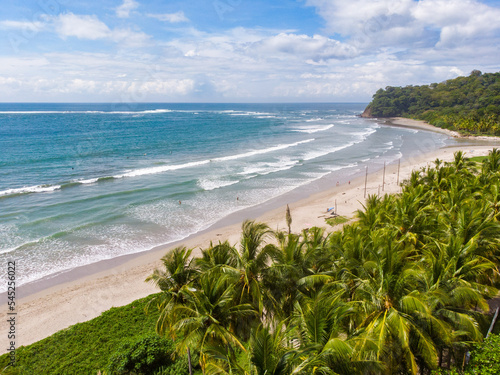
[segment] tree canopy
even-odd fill
[[[424,120],[436,126],[472,134],[483,134],[500,135],[500,73],[482,73],[478,70],[474,70],[468,77],[459,77],[439,83],[432,83],[428,85],[417,86],[395,87],[389,86],[384,89],[380,89],[374,94],[372,102],[368,106],[365,113],[373,117],[406,117]]]
[[[273,231],[265,224],[248,221],[244,223],[239,247],[225,242],[202,249],[200,257],[188,263],[185,248],[174,249],[164,260],[165,271],[156,270],[150,280],[165,287],[157,305],[160,315],[157,333],[175,338],[178,353],[184,353],[189,349],[198,356],[203,374],[239,374],[244,375],[277,374],[350,374],[425,374],[451,363],[462,366],[464,355],[474,342],[481,342],[488,321],[486,300],[495,296],[499,285],[500,191],[500,151],[494,150],[480,167],[458,151],[452,163],[435,162],[435,166],[415,171],[399,195],[369,196],[363,210],[357,212],[358,220],[333,233],[327,233],[323,228],[311,228],[300,233]],[[178,269],[184,275],[188,269],[189,278],[182,278],[182,287],[170,281],[177,279]]]

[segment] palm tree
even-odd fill
[[[216,269],[225,266],[235,268],[237,267],[238,259],[237,250],[226,241],[213,246],[212,241],[208,248],[201,250],[201,257],[196,259],[195,261],[201,272],[204,272]]]
[[[369,195],[366,201],[366,205],[363,205],[363,210],[358,210],[357,213],[361,226],[369,231],[375,229],[380,223],[383,220],[381,200],[377,195]]]
[[[297,354],[290,362],[294,373],[301,374],[361,374],[369,368],[373,370],[380,367],[379,362],[366,359],[365,353],[355,351],[355,341],[350,339],[345,331],[346,323],[354,312],[353,303],[346,303],[343,299],[343,290],[335,290],[334,285],[328,284],[332,287],[319,288],[318,292],[310,297],[303,297],[297,303],[291,321],[290,327],[296,327],[293,331],[293,342],[298,345]]]
[[[437,354],[435,345],[428,333],[422,327],[421,321],[431,322],[433,326],[438,326],[425,299],[425,295],[415,289],[416,281],[422,278],[423,270],[414,262],[412,246],[405,242],[397,239],[398,233],[385,228],[371,234],[372,247],[371,252],[373,261],[364,263],[364,272],[359,281],[359,285],[354,293],[354,300],[359,301],[362,318],[358,327],[356,350],[365,351],[374,350],[375,359],[384,363],[389,374],[407,371],[412,374],[416,374],[419,365],[433,368],[437,362]]]
[[[266,292],[266,310],[276,318],[280,320],[286,320],[292,313],[298,292],[298,281],[306,275],[306,269],[302,252],[300,235],[294,234],[287,234],[283,232],[276,232],[275,236],[278,242],[278,246],[273,246],[271,253],[273,261],[271,266],[264,271],[263,286]]]
[[[166,254],[161,260],[165,270],[155,269],[153,273],[145,279],[146,282],[151,282],[157,286],[162,292],[150,301],[147,308],[156,303],[157,308],[159,309],[160,313],[156,326],[157,333],[164,335],[169,324],[168,321],[169,315],[173,307],[184,302],[183,296],[180,292],[183,287],[191,283],[198,275],[198,271],[193,265],[193,260],[191,257],[192,249],[187,249],[184,247],[177,247]]]
[[[178,337],[177,348],[181,352],[185,347],[197,348],[200,356],[200,364],[204,372],[208,368],[217,368],[238,367],[234,362],[235,357],[234,353],[238,350],[246,351],[243,343],[235,333],[235,326],[239,321],[255,317],[258,313],[251,304],[234,304],[234,285],[230,276],[221,274],[216,279],[209,273],[202,273],[196,285],[185,285],[179,292],[183,297],[183,303],[175,305],[169,314],[169,333],[174,339]]]
[[[303,255],[304,266],[309,274],[313,274],[331,271],[334,262],[333,253],[328,249],[331,235],[326,233],[324,228],[312,227],[302,232],[300,248],[302,249]]]
[[[493,148],[490,152],[488,156],[483,162],[483,173],[494,173],[499,171],[500,169],[500,150],[496,148]]]
[[[258,325],[263,314],[264,310],[261,280],[266,268],[270,255],[274,248],[273,246],[264,244],[267,238],[271,233],[270,228],[265,224],[247,220],[242,225],[242,230],[240,248],[239,252],[235,252],[236,264],[234,267],[225,267],[223,271],[232,274],[234,285],[234,304],[249,304],[258,312],[257,316],[250,317],[237,323],[236,330],[238,334],[245,341],[249,339],[251,328]]]
[[[283,324],[277,323],[274,327],[260,325],[252,333],[250,344],[250,358],[254,371],[255,375],[265,375],[269,374],[278,375],[288,375],[290,372],[290,364],[291,358],[296,354],[295,350],[287,345],[288,339],[287,334],[283,328]]]
[[[427,328],[440,351],[440,363],[444,348],[452,348],[454,353],[460,352],[463,342],[474,341],[480,341],[482,337],[477,319],[481,313],[478,311],[489,311],[485,298],[490,298],[496,294],[496,289],[492,288],[484,276],[494,272],[496,268],[494,264],[483,257],[475,255],[475,239],[463,244],[459,238],[451,237],[444,242],[435,241],[428,244],[423,250],[424,257],[422,261],[425,269],[425,294],[433,316],[439,321],[443,328],[438,332],[434,329]],[[460,359],[463,353],[456,355],[455,359]],[[485,280],[486,284],[480,281]]]

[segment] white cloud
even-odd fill
[[[266,38],[257,43],[258,48],[264,52],[274,55],[281,53],[304,59],[311,59],[314,61],[318,61],[332,59],[342,59],[355,57],[358,53],[355,47],[320,35],[315,35],[311,37],[303,35],[280,33],[280,34]]]
[[[484,71],[497,71],[500,53],[499,9],[471,0],[353,0],[349,2],[338,0],[307,0],[325,20],[326,29],[313,35],[291,30],[236,27],[215,32],[199,31],[182,12],[163,14],[145,14],[165,23],[190,22],[170,29],[168,34],[156,34],[155,38],[140,31],[128,20],[125,27],[103,22],[95,15],[78,15],[66,13],[41,19],[32,26],[26,21],[0,21],[0,30],[53,30],[62,38],[76,38],[89,41],[105,41],[139,48],[114,48],[101,53],[91,53],[92,43],[74,43],[75,48],[90,48],[79,52],[15,56],[8,59],[0,57],[0,100],[38,100],[63,101],[67,100],[124,101],[264,101],[268,100],[309,101],[368,101],[378,88],[393,85],[422,84],[441,81],[478,69]]]
[[[120,29],[116,28],[118,29],[113,29],[109,37],[113,41],[118,43],[122,46],[135,47],[144,47],[148,45],[150,40],[150,36],[142,32],[138,32],[128,29]]]
[[[116,13],[117,17],[122,18],[129,18],[130,16],[130,12],[136,9],[139,5],[140,4],[133,0],[124,0],[122,4],[118,7],[116,9]]]
[[[189,22],[189,20],[185,15],[183,11],[179,11],[175,13],[159,14],[147,14],[148,17],[154,18],[164,22],[175,23]]]
[[[66,13],[64,14],[60,14],[55,20],[56,32],[63,38],[70,36],[76,37],[80,39],[86,39],[93,40],[110,38],[112,33],[108,26],[101,21],[94,15],[76,15],[72,13]]]
[[[79,39],[94,40],[109,40],[115,42],[120,43],[124,46],[144,46],[149,42],[150,38],[146,33],[120,28],[110,29],[106,24],[99,20],[97,16],[93,15],[76,15],[72,13],[65,13],[53,18],[56,31],[61,38],[71,37],[75,37]]]
[[[318,13],[327,23],[326,30],[330,33],[338,33],[345,36],[358,45],[366,49],[384,47],[395,47],[400,46],[409,48],[423,44],[441,47],[452,47],[457,44],[470,43],[475,43],[477,38],[493,37],[493,32],[500,30],[500,25],[497,21],[500,17],[500,9],[492,7],[475,0],[422,0],[418,1],[408,0],[352,0],[348,2],[341,0],[307,0],[307,5],[316,7]]]
[[[46,25],[43,23],[39,21],[21,21],[7,20],[3,20],[5,21],[0,21],[0,29],[9,30],[9,29],[20,30],[25,30],[35,32],[41,31]]]

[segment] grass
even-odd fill
[[[325,219],[326,223],[330,225],[330,226],[334,226],[338,225],[343,224],[349,221],[349,220],[347,217],[343,216],[338,216],[334,217]]]
[[[474,162],[481,163],[486,159],[489,157],[487,156],[475,156],[477,157],[473,157],[469,158],[469,160]]]
[[[8,367],[10,360],[8,353],[0,356],[0,374],[35,374],[39,375],[48,374],[90,374],[95,375],[100,370],[105,369],[109,358],[120,346],[123,341],[141,335],[154,332],[156,321],[158,317],[158,311],[152,308],[150,313],[145,314],[145,306],[154,294],[125,306],[111,309],[103,313],[98,317],[86,322],[80,323],[58,332],[51,336],[30,345],[19,347],[16,351],[16,366],[12,368]]]

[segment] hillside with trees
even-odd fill
[[[419,86],[393,87],[389,86],[384,89],[379,89],[366,109],[363,116],[368,117],[405,117],[424,120],[433,125],[467,134],[477,134],[500,135],[500,73],[482,73],[475,69],[468,77],[459,77],[442,82]]]

